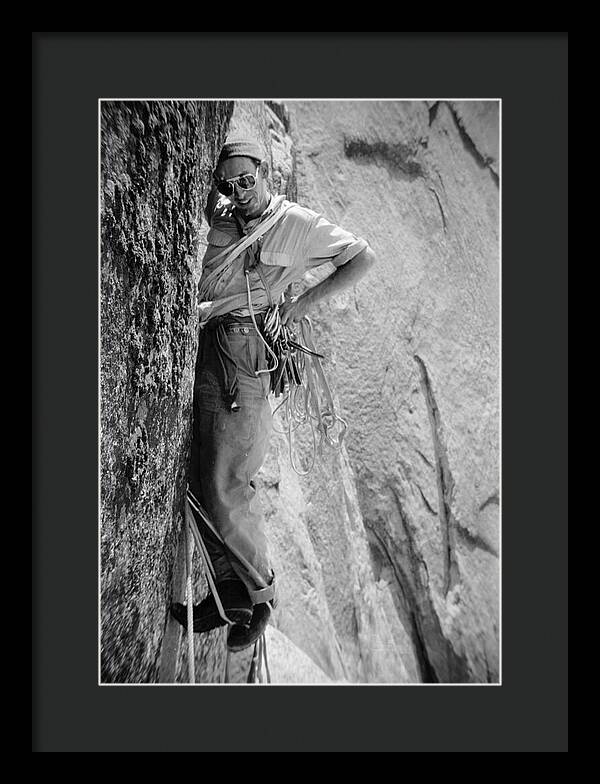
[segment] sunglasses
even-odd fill
[[[229,179],[214,179],[215,186],[220,193],[225,196],[231,196],[233,193],[236,185],[243,190],[250,190],[256,187],[257,179],[256,175],[257,175],[259,167],[258,165],[255,174],[245,174]]]

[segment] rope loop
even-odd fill
[[[340,450],[347,428],[347,422],[336,413],[332,394],[321,364],[322,354],[316,351],[312,337],[312,324],[307,316],[299,322],[299,338],[291,326],[282,324],[278,305],[265,312],[261,337],[269,349],[269,353],[277,358],[276,367],[267,369],[271,374],[271,390],[276,398],[281,397],[281,401],[273,409],[273,415],[280,411],[283,428],[274,427],[275,431],[287,438],[291,467],[300,476],[307,476],[314,467],[317,453],[321,455],[324,444],[335,450]],[[309,428],[311,432],[310,440],[312,451],[305,470],[298,466],[294,457],[294,443],[300,428]]]

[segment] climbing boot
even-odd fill
[[[269,603],[261,603],[254,605],[251,620],[249,626],[233,625],[230,630],[227,639],[227,647],[230,651],[237,652],[245,649],[253,645],[256,641],[264,632],[270,618],[271,612],[271,607]]]
[[[237,580],[227,580],[217,583],[217,591],[228,619],[241,628],[247,628],[253,616],[253,607],[246,588],[242,582]],[[209,593],[198,605],[194,605],[193,612],[193,632],[198,633],[203,633],[224,625],[228,622],[221,617],[213,593]],[[170,609],[171,615],[187,630],[187,606],[180,603],[173,603]]]

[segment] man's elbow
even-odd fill
[[[343,264],[338,266],[338,271],[343,277],[356,282],[368,273],[371,267],[375,264],[377,258],[371,247],[367,245],[359,250],[356,254]]]
[[[376,262],[377,258],[374,252],[370,246],[367,246],[361,250],[353,260],[356,268],[360,271],[361,277],[367,273]]]
[[[368,267],[372,266],[377,262],[377,257],[375,253],[369,245],[363,250],[363,264]]]

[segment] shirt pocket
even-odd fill
[[[270,250],[262,249],[260,256],[260,261],[266,265],[273,266],[291,267],[294,263],[294,256],[290,253]]]
[[[215,228],[210,228],[207,235],[207,242],[212,245],[219,247],[224,247],[232,243],[234,237],[228,233],[219,229]]]

